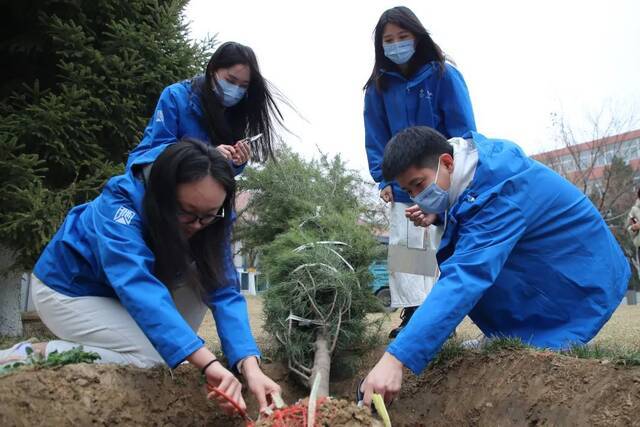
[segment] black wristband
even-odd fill
[[[216,362],[220,363],[220,361],[216,358],[207,363],[201,370],[202,375],[206,375],[205,374],[206,369],[214,363]]]

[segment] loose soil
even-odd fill
[[[345,400],[328,398],[322,398],[318,400],[315,415],[315,421],[314,425],[325,427],[339,426],[350,427],[372,426],[377,427],[383,427],[381,422],[373,418],[370,412],[367,408],[357,406],[352,402]],[[255,427],[307,427],[308,423],[307,415],[308,411],[308,398],[300,401],[284,409],[276,410],[270,415],[261,419],[257,422]]]
[[[621,367],[595,360],[581,360],[546,352],[519,350],[488,354],[468,352],[463,356],[431,368],[419,377],[406,373],[402,394],[389,409],[393,426],[526,425],[603,425],[640,426],[640,368]],[[130,367],[80,364],[45,370],[23,370],[0,378],[0,426],[81,425],[244,426],[244,421],[223,415],[212,402],[207,402],[197,371],[188,366],[182,366],[171,373],[165,369],[142,370]],[[307,392],[299,387],[280,364],[264,362],[264,371],[283,387],[283,398],[288,404],[305,397]],[[322,425],[371,425],[370,420],[361,417],[362,412],[345,403],[336,403],[337,407],[330,410],[333,415],[340,411],[340,421]],[[349,380],[332,383],[332,395],[353,401],[359,375]],[[364,360],[362,374],[383,351],[382,347]],[[256,403],[249,397],[249,414],[257,414]]]

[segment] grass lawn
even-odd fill
[[[592,342],[603,346],[622,347],[640,350],[640,305],[631,306],[621,305]],[[251,325],[255,337],[261,347],[269,343],[269,338],[263,331],[262,302],[261,297],[247,296],[247,300]],[[214,348],[219,348],[219,342],[211,315],[207,315],[199,332],[202,337]],[[465,318],[458,328],[457,333],[461,339],[475,338],[481,334],[480,330],[474,325],[469,318]],[[386,336],[390,330],[400,323],[400,309],[390,314],[383,324],[383,332]],[[381,314],[372,314],[372,316],[385,316]]]

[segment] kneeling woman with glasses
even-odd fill
[[[231,217],[235,188],[234,175],[228,161],[214,148],[198,141],[188,140],[168,145],[155,161],[143,169],[133,168],[109,181],[100,195],[92,202],[72,208],[60,229],[46,248],[35,266],[32,292],[35,305],[43,321],[59,339],[45,343],[22,343],[3,353],[5,360],[23,358],[28,348],[45,356],[56,350],[63,351],[82,345],[84,350],[100,354],[100,363],[119,363],[147,367],[164,363],[172,368],[186,360],[202,370],[210,384],[217,387],[244,407],[240,383],[232,373],[224,367],[196,334],[208,307],[212,311],[224,353],[230,365],[243,373],[262,410],[267,406],[267,395],[280,392],[279,386],[261,372],[258,363],[259,351],[250,330],[246,303],[234,281],[226,279],[235,275],[229,259],[223,256],[225,243],[231,230]]]

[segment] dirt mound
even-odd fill
[[[236,420],[226,416],[211,402],[206,401],[197,371],[189,368],[180,368],[174,372],[174,378],[167,369],[146,370],[120,366],[78,364],[65,366],[57,369],[26,370],[0,378],[0,426],[107,425],[178,425],[182,426],[227,425],[236,425]]]
[[[616,366],[606,361],[578,359],[553,353],[530,350],[505,350],[488,354],[468,351],[462,356],[432,367],[420,376],[416,376],[406,369],[401,396],[388,408],[393,426],[475,426],[518,425],[557,425],[570,426],[601,425],[640,426],[640,367]],[[331,385],[332,395],[352,399],[358,382],[368,372],[363,369],[357,377]],[[382,347],[369,354],[366,366],[373,366],[384,351]]]
[[[180,367],[172,372],[160,368],[149,370],[121,366],[105,365],[75,364],[53,369],[25,369],[0,378],[0,426],[6,427],[15,426],[100,425],[132,425],[147,426],[154,425],[197,426],[246,426],[245,422],[238,417],[228,416],[220,411],[215,403],[206,400],[204,386],[197,370],[187,366]],[[319,405],[317,411],[318,426],[343,425],[353,427],[372,425],[368,411],[352,403],[331,398]],[[294,384],[288,383],[286,371],[278,364],[266,364],[268,374],[284,386],[282,396],[286,402],[295,402],[307,392]],[[254,415],[259,411],[256,402],[246,394],[249,414]],[[259,426],[289,426],[289,424],[275,423],[273,418],[260,421]]]
[[[469,354],[430,369],[423,376],[406,375],[402,395],[389,409],[393,426],[498,425],[640,425],[640,368],[619,367],[593,360],[580,360],[555,354],[521,350],[489,354]],[[207,401],[197,370],[184,366],[171,373],[165,369],[144,370],[129,367],[79,364],[56,369],[20,371],[0,378],[0,426],[76,425],[116,425],[244,426],[244,422],[236,417],[229,417],[220,412],[214,403]],[[330,400],[332,406],[320,406],[319,412],[328,411],[324,416],[330,418],[338,414],[347,418],[334,419],[331,425],[367,425],[365,413],[337,400]],[[306,396],[306,392],[289,379],[284,368],[278,364],[264,363],[264,371],[283,386],[283,399],[290,403]],[[349,381],[331,384],[334,395],[353,401],[357,377]],[[249,397],[249,415],[257,414],[256,403]]]
[[[391,406],[393,425],[427,425],[431,426],[468,425],[494,426],[499,425],[535,425],[590,426],[603,425],[640,426],[640,368],[633,368],[613,366],[605,361],[577,359],[548,352],[522,350],[502,352],[486,355],[480,354],[470,355],[451,361],[443,366],[432,368],[420,377],[407,376],[400,399]]]

